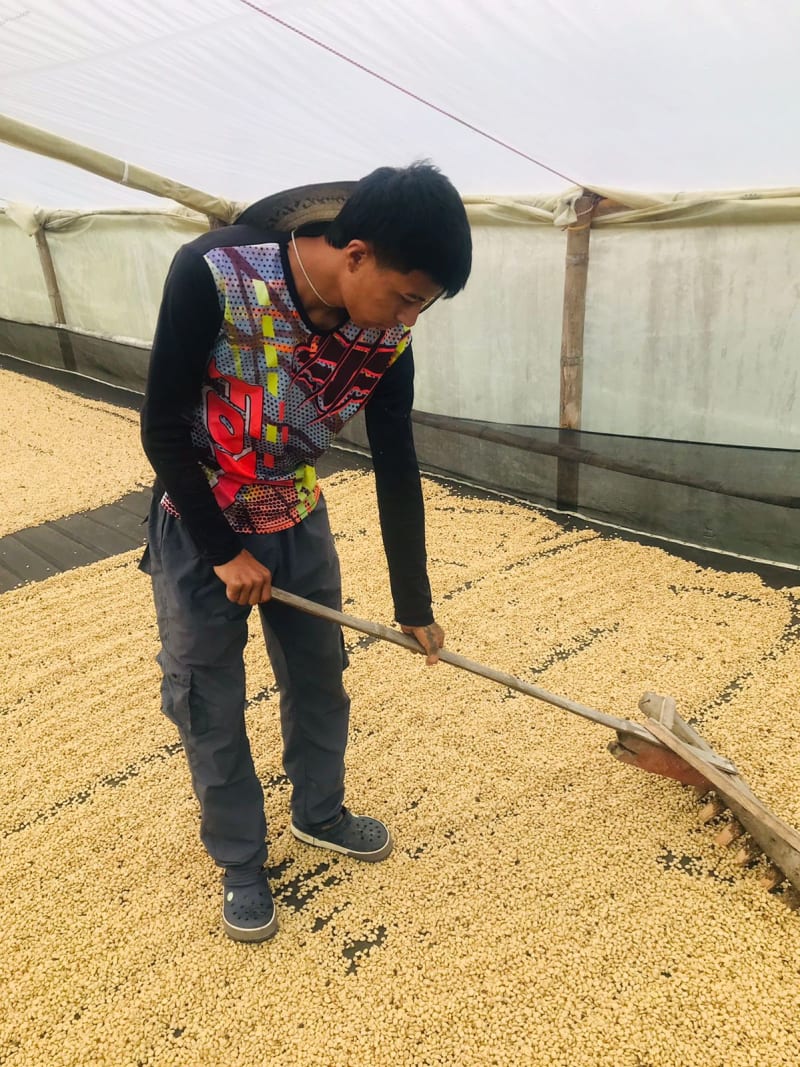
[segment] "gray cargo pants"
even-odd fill
[[[151,576],[161,644],[158,660],[162,670],[162,710],[178,728],[201,811],[201,840],[216,864],[243,878],[266,862],[266,828],[262,786],[255,772],[245,725],[245,676],[243,658],[250,608],[228,602],[224,585],[198,553],[183,523],[169,514],[154,500],[148,524],[148,546],[140,568]],[[344,796],[344,754],[347,740],[350,702],[341,682],[347,659],[340,627],[275,602],[259,606],[268,653],[279,690],[284,767],[292,785],[291,811],[294,822],[306,828],[333,820],[340,811]],[[244,547],[272,572],[274,585],[341,611],[340,569],[323,498],[313,512],[297,526],[275,534],[240,535]]]

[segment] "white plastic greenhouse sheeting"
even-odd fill
[[[583,425],[593,431],[680,440],[800,449],[800,220],[787,224],[614,229],[598,227],[592,237],[586,316]]]
[[[164,212],[140,212],[81,215],[61,228],[47,228],[47,241],[53,260],[68,327],[105,335],[151,341],[166,272],[177,248],[207,230],[207,222],[203,217],[189,218]],[[0,317],[44,324],[54,321],[35,241],[6,216],[0,212]]]
[[[158,0],[0,0],[0,112],[212,193],[236,200],[256,200],[271,191],[312,182],[356,178],[378,165],[431,156],[465,193],[539,193],[575,185],[653,190],[797,186],[800,172],[800,117],[800,4],[793,0],[451,0]],[[60,207],[147,204],[149,198],[61,164],[0,144],[0,197]],[[418,102],[266,16],[266,12],[569,177],[554,175]]]
[[[591,237],[585,324],[582,429],[593,432],[709,443],[790,449],[800,447],[800,224],[800,214],[796,221],[770,225],[738,224],[683,226],[597,226]],[[421,411],[492,422],[555,427],[559,425],[560,360],[566,238],[560,230],[531,224],[481,225],[473,225],[476,264],[466,294],[452,303],[439,301],[414,327],[415,350],[419,352],[415,406]]]

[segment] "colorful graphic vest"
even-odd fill
[[[279,244],[270,243],[209,249],[204,256],[215,283],[223,317],[221,329],[211,350],[201,402],[193,416],[192,439],[218,504],[233,529],[241,533],[269,533],[286,529],[302,520],[316,505],[319,495],[314,464],[344,424],[362,408],[385,371],[408,346],[411,331],[401,325],[386,331],[359,328],[351,320],[329,333],[316,333],[306,325],[293,301],[284,274]],[[166,494],[161,503],[174,514],[178,512]]]

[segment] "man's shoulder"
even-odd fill
[[[216,228],[205,233],[184,245],[181,250],[187,254],[205,255],[214,249],[237,248],[285,243],[288,239],[288,235],[278,231],[271,231],[244,224],[232,224],[232,225]]]

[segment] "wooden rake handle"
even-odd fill
[[[551,693],[507,673],[490,668],[456,653],[443,649],[439,653],[440,660],[504,686],[575,714],[603,726],[633,734],[652,744],[655,740],[648,731],[634,722],[608,715],[589,707]],[[274,600],[310,614],[394,644],[416,653],[425,654],[425,650],[413,637],[381,624],[349,615],[272,586],[272,596]]]

